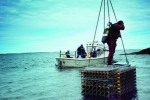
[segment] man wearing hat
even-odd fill
[[[125,29],[124,22],[123,21],[119,21],[116,23],[112,24],[110,28],[110,32],[107,43],[109,48],[108,61],[107,60],[108,65],[111,65],[112,64],[113,56],[114,55],[117,44],[116,43],[118,38],[121,37],[120,30],[124,30]]]

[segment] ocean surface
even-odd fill
[[[89,98],[82,96],[81,91],[81,70],[84,68],[78,68],[60,69],[55,66],[56,62],[55,57],[59,56],[59,52],[52,52],[48,53],[28,53],[4,54],[0,54],[0,100],[93,100]],[[124,100],[128,100],[150,100],[150,55],[127,55],[129,62],[131,65],[136,67],[136,78],[137,90],[134,95],[132,95],[127,99]],[[125,57],[124,55],[120,55],[118,54],[123,54],[123,51],[117,50],[115,56],[115,60],[119,61],[121,63],[126,63]],[[137,50],[126,50],[127,53],[135,51],[139,51]],[[123,100],[123,99],[119,98],[118,100]],[[114,99],[112,100],[116,100],[118,99]]]

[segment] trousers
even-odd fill
[[[110,64],[112,63],[112,60],[115,52],[116,46],[117,46],[116,41],[110,41],[106,44],[108,44],[109,51],[107,63]]]

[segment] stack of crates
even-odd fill
[[[115,73],[115,86],[116,94],[121,95],[122,95],[136,89],[136,69],[134,68],[128,67],[124,67],[126,68],[119,68]]]
[[[82,94],[85,95],[91,95],[102,96],[107,97],[112,94],[114,93],[114,71],[117,69],[103,68],[89,68],[81,71],[82,85]]]
[[[136,73],[135,68],[126,67],[124,68],[111,68],[107,67],[109,68],[88,68],[81,71],[82,87],[82,94],[85,95],[92,95],[99,96],[108,97],[115,94],[121,95],[130,91],[135,87],[136,78],[135,71]]]

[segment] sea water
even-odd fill
[[[0,100],[92,100],[89,98],[85,98],[81,93],[82,89],[81,88],[81,70],[84,68],[70,68],[60,69],[55,66],[56,62],[55,57],[59,56],[59,52],[51,52],[49,53],[27,53],[5,54],[1,54],[0,57]],[[150,100],[150,84],[149,86],[150,80],[150,55],[127,55],[128,60],[131,65],[136,67],[136,76],[137,92],[128,99],[130,100]],[[119,55],[123,53],[123,51],[117,50],[115,54],[115,60],[119,61],[121,63],[126,63],[126,59],[124,55]],[[138,50],[128,50],[125,52],[131,52],[136,51]],[[123,100],[123,98],[122,98],[118,100]]]

